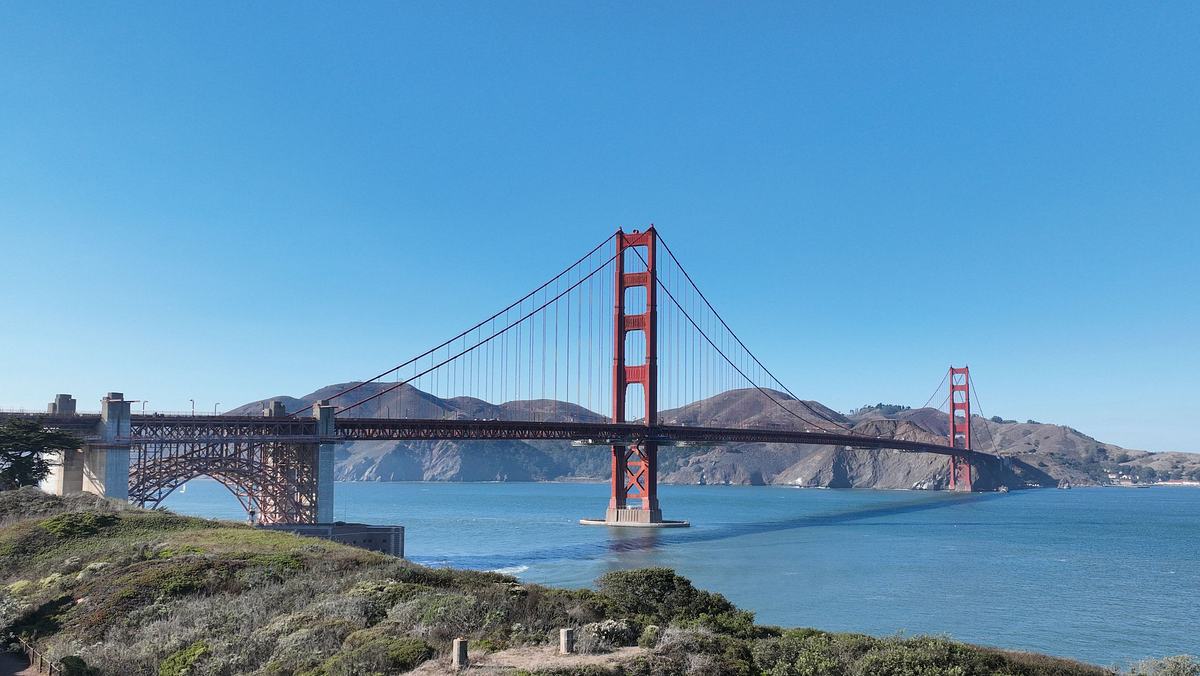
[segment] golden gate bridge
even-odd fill
[[[80,434],[84,446],[59,458],[47,487],[60,495],[87,491],[154,507],[188,480],[207,475],[222,483],[264,524],[332,522],[335,445],[350,441],[539,440],[611,447],[610,495],[604,518],[582,522],[619,526],[657,527],[687,524],[663,519],[658,496],[658,449],[667,446],[755,443],[809,444],[944,455],[949,489],[972,491],[973,469],[1000,462],[997,456],[971,449],[971,382],[968,368],[949,368],[949,433],[944,443],[857,433],[825,410],[800,398],[766,367],[716,310],[652,225],[647,231],[617,232],[511,305],[428,350],[370,378],[345,384],[318,401],[288,410],[282,401],[267,402],[259,415],[138,414],[120,392],[103,397],[99,414],[77,414],[74,399],[62,394],[46,413],[0,413],[0,418],[25,417]],[[743,412],[712,413],[715,396],[738,390],[756,404]],[[433,416],[435,399],[453,406],[454,417]]]

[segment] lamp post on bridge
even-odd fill
[[[193,399],[189,399],[189,400],[191,404],[191,414],[194,418],[195,414],[195,400]]]
[[[218,407],[220,406],[220,402],[216,402],[214,405],[213,411],[213,415],[216,416],[217,415]]]

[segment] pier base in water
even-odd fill
[[[658,528],[688,527],[690,525],[687,521],[667,520],[662,519],[660,510],[635,509],[623,508],[608,508],[604,519],[580,519],[580,525],[599,525],[617,527]]]

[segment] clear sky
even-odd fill
[[[1195,411],[1200,325],[1200,4],[1088,2],[964,3],[109,3],[5,2],[0,8],[0,275],[5,304],[0,331],[0,406],[42,408],[55,392],[73,392],[87,409],[113,389],[163,410],[209,409],[365,377],[421,351],[518,297],[617,228],[655,224],[731,324],[793,390],[843,411],[868,402],[924,403],[950,363],[971,365],[985,414],[1068,424],[1105,441],[1152,450],[1200,450]]]

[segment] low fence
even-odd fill
[[[22,637],[18,637],[18,641],[30,664],[38,673],[50,676],[63,676],[64,671],[61,665],[57,662],[50,659],[44,654],[37,650],[34,645]]]

